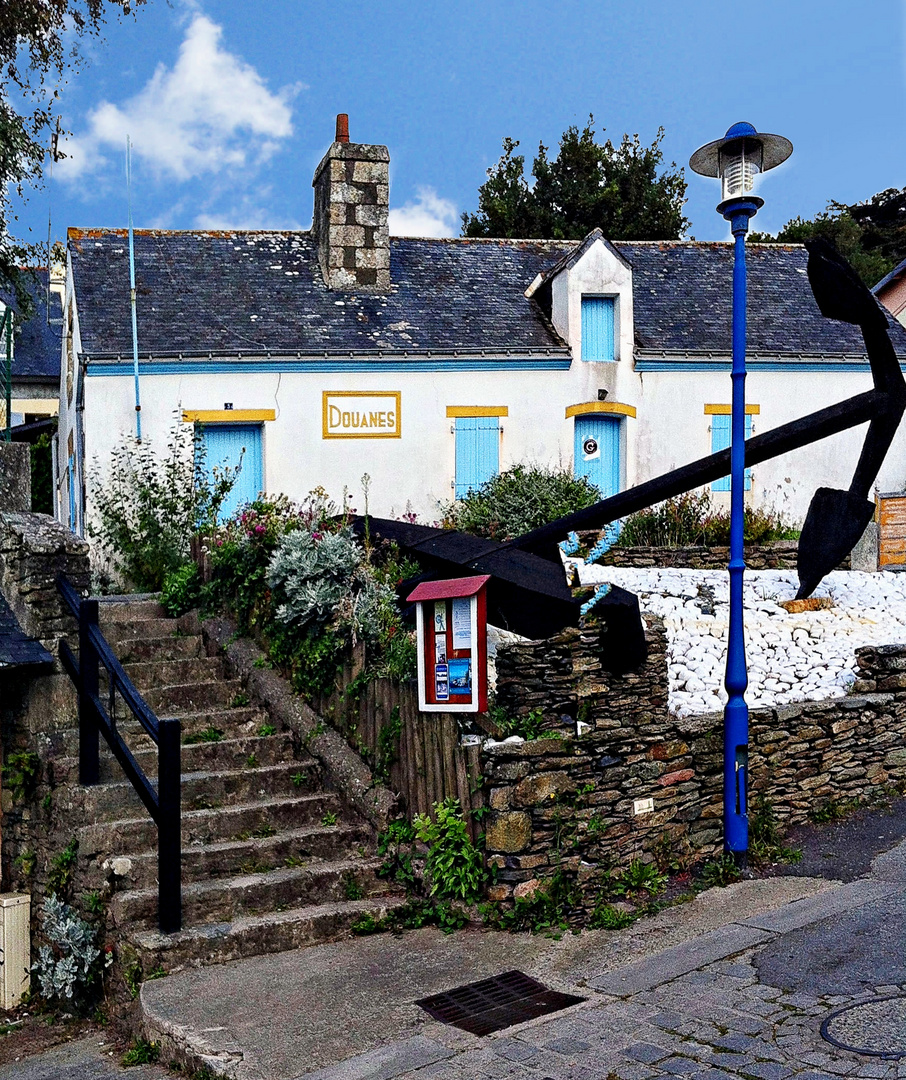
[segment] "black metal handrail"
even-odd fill
[[[77,688],[79,699],[79,783],[89,786],[99,783],[99,733],[103,736],[158,828],[158,923],[161,933],[172,933],[181,929],[181,833],[180,810],[181,776],[181,724],[179,720],[156,717],[125,672],[103,635],[98,624],[99,607],[97,599],[82,598],[63,575],[55,582],[62,598],[79,623],[79,653],[78,660],[66,641],[60,641],[60,660]],[[100,665],[106,669],[111,699],[115,690],[143,729],[158,747],[158,771],[156,788],[145,774],[118,730],[115,717],[109,714],[99,695]]]

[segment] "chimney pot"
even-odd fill
[[[342,143],[349,143],[350,139],[349,135],[348,114],[338,114],[336,118],[336,134],[335,141]]]

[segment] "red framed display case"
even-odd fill
[[[486,586],[491,577],[483,575],[450,580],[423,582],[407,597],[408,601],[416,603],[417,627],[419,707],[422,712],[487,712],[487,641]]]

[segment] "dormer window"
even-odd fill
[[[615,296],[583,296],[581,304],[582,339],[581,350],[582,360],[592,362],[612,362],[616,360],[615,337]]]

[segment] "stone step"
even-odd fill
[[[317,825],[283,831],[273,836],[236,840],[221,841],[204,845],[185,847],[182,853],[183,883],[234,875],[253,864],[258,868],[279,869],[289,862],[305,864],[346,859],[366,853],[373,840],[368,826],[362,823],[339,823],[332,827]],[[156,888],[157,872],[157,851],[150,851],[129,857],[131,867],[122,877],[130,889]]]
[[[202,638],[198,635],[186,636],[174,636],[170,634],[158,638],[142,636],[142,637],[118,640],[113,646],[115,653],[123,665],[153,661],[164,661],[201,658],[205,655]]]
[[[233,804],[218,808],[183,811],[181,822],[183,846],[235,839],[250,839],[321,823],[327,814],[339,816],[342,810],[338,796],[327,791],[299,796],[258,800],[244,804]],[[149,816],[143,813],[139,816],[82,826],[78,831],[80,855],[90,858],[101,857],[128,856],[157,849],[157,828]]]
[[[186,659],[156,659],[140,662],[127,662],[123,667],[136,688],[144,695],[147,690],[197,683],[205,683],[225,679],[224,664],[222,657],[197,657]]]
[[[191,927],[232,921],[241,916],[278,911],[282,908],[303,907],[315,904],[334,903],[387,894],[389,885],[375,875],[382,860],[366,857],[258,872],[246,872],[238,876],[193,882],[183,885],[182,894],[183,925]],[[111,912],[116,926],[133,930],[150,930],[156,926],[158,917],[158,889],[154,888],[115,893],[111,901]]]
[[[244,699],[244,706],[249,704],[240,679],[220,679],[201,683],[190,683],[152,689],[142,695],[151,710],[156,714],[171,717],[190,715],[213,708],[225,709],[232,706],[235,701]]]
[[[183,738],[190,737],[213,727],[222,732],[225,738],[235,738],[255,735],[260,726],[268,721],[266,713],[254,706],[226,709],[212,709],[180,716]],[[130,747],[133,753],[154,745],[140,724],[129,715],[129,719],[121,719],[118,712],[117,729]],[[59,754],[65,758],[78,756],[79,731],[73,728],[61,733]],[[110,755],[105,740],[100,737],[101,756]]]
[[[119,642],[139,638],[156,638],[177,637],[178,620],[169,618],[111,620],[105,620],[102,625],[102,630],[105,637],[112,645]]]
[[[182,773],[182,811],[222,808],[251,802],[256,799],[272,799],[295,794],[312,794],[321,782],[320,771],[312,764],[303,769],[300,762],[284,761],[277,764],[256,766],[248,763],[241,769]],[[97,822],[136,817],[143,805],[129,780],[119,780],[90,787],[69,790],[74,794],[72,810],[79,806],[88,819]],[[56,804],[59,810],[70,810],[61,791]]]
[[[99,599],[99,621],[103,627],[116,622],[163,619],[168,617],[165,611],[153,594],[143,594],[139,596],[109,597]]]
[[[404,896],[389,895],[372,900],[367,899],[301,907],[262,915],[243,915],[229,922],[191,927],[171,935],[163,935],[151,929],[131,936],[132,943],[138,952],[145,972],[162,966],[169,974],[187,967],[224,962],[244,957],[277,953],[349,936],[351,925],[366,916],[379,919],[407,902]]]
[[[265,736],[251,735],[224,739],[219,742],[207,742],[184,745],[181,752],[181,765],[184,774],[196,772],[246,768],[249,756],[254,754],[260,766],[276,765],[282,762],[295,761],[299,768],[306,768],[313,764],[310,758],[296,762],[293,740],[287,732],[281,735]],[[126,740],[138,763],[148,777],[154,779],[157,774],[158,752],[156,746],[146,734],[138,738],[137,732],[126,736]],[[54,759],[54,784],[78,783],[78,757],[74,756]],[[119,763],[108,750],[102,749],[100,756],[100,780],[102,784],[122,781],[124,774]]]

